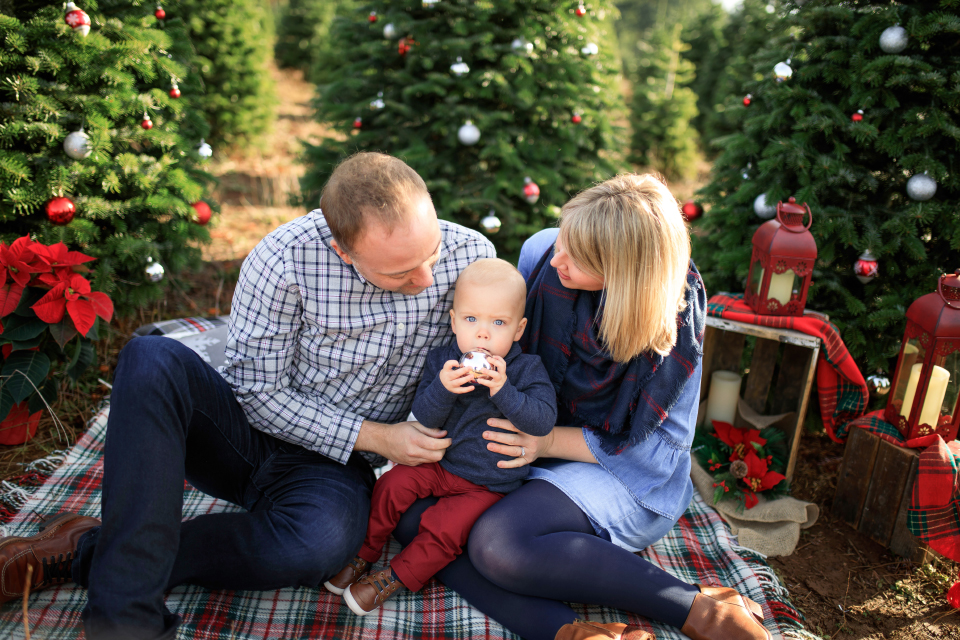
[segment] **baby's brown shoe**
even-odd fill
[[[364,616],[378,608],[381,604],[403,586],[401,582],[394,578],[389,566],[383,570],[363,576],[359,581],[347,587],[343,595],[346,602],[351,610],[358,616]]]
[[[366,573],[369,568],[369,563],[358,556],[357,556],[335,576],[324,583],[324,587],[331,592],[338,595],[342,595],[349,586],[355,583]]]

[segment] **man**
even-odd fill
[[[244,261],[232,306],[227,356],[232,362],[218,373],[187,347],[164,337],[138,337],[123,349],[115,375],[104,457],[102,522],[68,513],[49,522],[37,536],[0,540],[0,602],[21,596],[28,564],[34,567],[32,590],[72,579],[89,590],[83,620],[89,640],[173,638],[180,620],[164,607],[163,592],[182,583],[221,589],[268,590],[297,585],[317,587],[341,569],[359,550],[365,531],[374,476],[366,456],[411,465],[439,461],[450,442],[445,433],[405,421],[427,352],[452,338],[447,317],[457,276],[468,263],[495,255],[492,245],[478,233],[438,219],[423,180],[402,161],[382,154],[359,153],[339,164],[325,187],[319,210],[280,227],[265,238]],[[184,478],[204,492],[245,508],[242,512],[209,514],[181,523]]]

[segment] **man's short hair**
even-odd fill
[[[321,197],[321,209],[334,238],[344,251],[349,251],[360,238],[371,220],[375,220],[391,229],[404,219],[406,205],[419,197],[430,197],[425,182],[415,171],[400,159],[382,153],[370,152],[359,152],[342,161],[335,169],[324,187]]]

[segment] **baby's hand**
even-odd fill
[[[491,397],[495,395],[503,386],[507,380],[506,369],[506,364],[503,358],[491,355],[487,357],[488,362],[492,365],[493,369],[485,369],[480,372],[480,376],[476,382],[489,388]]]
[[[456,394],[462,394],[467,393],[473,390],[474,386],[463,386],[474,379],[472,370],[466,367],[460,367],[456,360],[447,360],[439,374],[439,377],[444,387],[449,391]]]

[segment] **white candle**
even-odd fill
[[[894,397],[899,394],[900,390],[907,387],[909,375],[907,372],[912,372],[912,368],[917,359],[919,350],[917,346],[913,344],[907,343],[903,350],[903,357],[899,369],[901,373],[897,381],[897,387],[894,391]]]
[[[926,424],[936,428],[939,420],[941,407],[945,397],[950,376],[947,370],[938,366],[934,366],[929,381],[924,403],[919,417],[918,424]],[[921,371],[923,366],[921,362],[911,366],[910,374],[901,413],[905,419],[909,419],[915,398]]]
[[[767,299],[772,298],[778,300],[782,306],[790,302],[792,296],[794,279],[794,274],[792,270],[788,270],[781,274],[775,273],[771,273]]]
[[[732,424],[734,421],[741,383],[741,376],[729,371],[714,371],[711,376],[711,380],[708,394],[705,418],[708,425],[713,420],[725,422]]]
[[[917,389],[919,379],[922,368],[922,363],[912,365],[901,410],[901,416],[908,420],[909,418]]]

